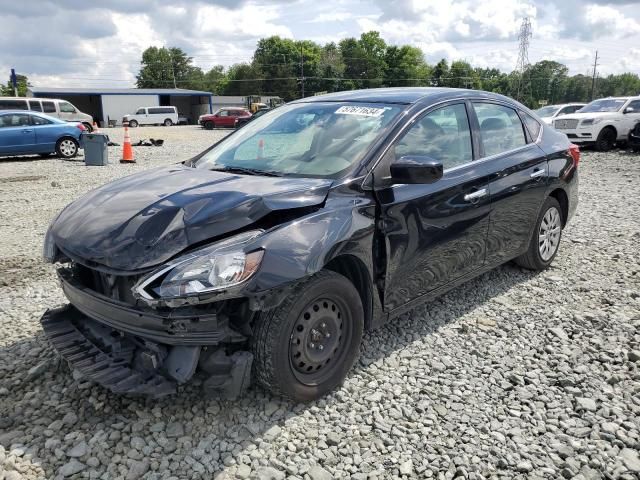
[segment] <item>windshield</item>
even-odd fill
[[[616,112],[620,110],[622,106],[626,103],[627,99],[599,99],[601,100],[596,100],[588,104],[579,111],[580,113],[599,112]]]
[[[555,115],[555,114],[559,109],[559,107],[555,106],[545,106],[545,107],[535,110],[535,114],[536,113],[541,117],[551,117]]]
[[[265,172],[270,174],[330,178],[335,178],[361,160],[375,140],[403,107],[396,105],[356,103],[314,102],[285,105],[262,115],[222,141],[196,161],[195,167],[209,169],[251,169],[256,173]]]

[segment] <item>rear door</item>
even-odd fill
[[[624,126],[621,130],[619,137],[622,136],[626,140],[629,132],[633,129],[640,119],[640,100],[632,100],[625,108],[623,111],[628,113],[623,113],[624,117]],[[628,109],[633,109],[632,111]]]
[[[26,113],[12,113],[0,115],[0,154],[17,154],[28,153],[33,150],[35,142],[35,135],[33,126],[31,124],[30,115]]]
[[[53,117],[60,118],[60,116],[56,108],[55,102],[54,102],[50,100],[43,100],[41,101],[42,107],[42,112],[48,115]]]
[[[374,172],[376,196],[380,204],[379,230],[384,240],[387,259],[385,278],[385,309],[392,310],[478,269],[484,264],[490,211],[489,178],[482,170],[477,168],[473,159],[477,145],[473,148],[469,116],[464,101],[435,108],[412,121],[408,129],[390,147]],[[407,155],[429,156],[443,163],[444,177],[433,184],[415,185],[403,184],[390,186],[389,164],[395,159]]]
[[[489,190],[491,197],[491,215],[487,245],[487,263],[491,265],[501,264],[521,254],[527,248],[539,210],[544,200],[548,174],[548,169],[546,156],[536,143],[542,128],[536,120],[522,112],[523,117],[530,126],[529,130],[524,126],[521,118],[516,110],[505,104],[483,101],[473,103],[473,108],[476,115],[479,127],[481,158],[490,173]]]

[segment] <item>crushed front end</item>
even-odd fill
[[[174,393],[178,385],[188,382],[196,373],[201,376],[205,394],[223,398],[237,398],[250,384],[252,356],[248,349],[249,324],[255,312],[249,309],[249,299],[233,295],[233,289],[227,289],[217,300],[178,287],[178,297],[165,299],[153,294],[154,289],[165,292],[159,288],[177,267],[191,266],[186,273],[182,271],[183,282],[202,284],[205,280],[193,279],[187,275],[211,276],[197,265],[199,255],[191,254],[150,272],[139,274],[119,274],[69,258],[56,248],[52,248],[52,260],[62,264],[57,270],[62,289],[70,304],[45,312],[41,320],[44,331],[51,343],[69,364],[87,378],[118,394],[134,394],[158,397]],[[224,264],[226,274],[234,274],[232,265]],[[236,267],[243,275],[247,268],[243,263]],[[176,289],[177,282],[173,280],[169,287]]]

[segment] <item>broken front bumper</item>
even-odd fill
[[[252,354],[238,349],[228,355],[224,347],[232,343],[242,341],[244,337],[228,327],[227,323],[214,314],[200,316],[163,314],[135,309],[88,289],[77,283],[69,272],[61,270],[59,276],[65,294],[72,304],[45,312],[41,320],[44,331],[50,342],[65,360],[84,377],[99,384],[115,393],[151,396],[156,398],[175,393],[178,385],[189,381],[198,369],[203,377],[203,387],[207,395],[225,398],[237,398],[250,384]]]

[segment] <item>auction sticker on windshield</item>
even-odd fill
[[[335,115],[336,114],[357,115],[371,117],[379,117],[384,113],[385,109],[383,108],[366,107],[360,106],[343,106],[335,111]]]

